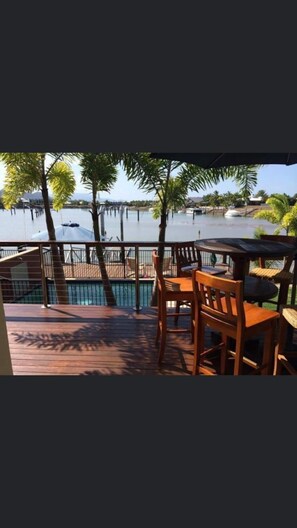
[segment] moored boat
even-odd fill
[[[226,212],[224,216],[227,218],[240,217],[242,216],[240,212],[233,206],[230,206]]]

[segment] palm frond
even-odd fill
[[[58,211],[62,208],[65,203],[71,196],[75,190],[76,182],[72,169],[68,165],[67,163],[59,161],[55,163],[55,164],[52,168],[48,178],[49,184],[53,192],[53,208]]]

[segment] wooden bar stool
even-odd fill
[[[161,364],[163,357],[166,344],[166,339],[167,333],[173,333],[190,332],[193,340],[193,328],[192,319],[193,315],[194,295],[192,287],[192,277],[186,277],[168,278],[163,276],[161,260],[155,249],[152,254],[153,265],[156,273],[158,288],[158,319],[156,339],[156,346],[160,339],[159,350],[159,357],[158,362]],[[181,328],[176,324],[176,328],[168,327],[167,320],[171,317],[175,317],[175,322],[177,322],[177,318],[184,316],[190,317],[190,324],[189,329]],[[179,309],[180,305],[186,303],[190,304],[190,310],[186,312],[180,312]],[[175,303],[174,311],[170,310],[168,305],[169,301]]]
[[[227,273],[228,268],[227,264],[222,263],[218,265],[212,266],[208,265],[203,265],[200,251],[195,247],[194,241],[190,241],[186,242],[180,242],[175,245],[175,253],[177,268],[177,277],[192,277],[192,272],[195,268],[211,274],[216,275],[223,275]]]
[[[193,374],[200,374],[201,362],[207,353],[212,352],[213,348],[204,351],[204,339],[205,327],[207,326],[221,334],[221,343],[214,348],[221,348],[221,361],[220,368],[221,374],[225,374],[228,355],[234,356],[234,375],[242,374],[244,363],[261,373],[273,374],[274,348],[274,340],[276,328],[276,322],[279,317],[279,313],[243,301],[243,282],[209,275],[200,271],[194,271],[192,276],[195,301],[194,340],[194,351]],[[244,356],[244,346],[246,341],[264,332],[264,346],[262,362],[258,363]],[[235,340],[235,350],[231,350],[231,339]]]
[[[276,301],[270,300],[270,303],[276,304],[277,311],[281,310],[279,306],[287,304],[287,300],[289,287],[294,278],[294,274],[291,270],[292,264],[296,264],[294,260],[294,254],[292,254],[283,258],[283,265],[281,269],[272,265],[266,266],[267,261],[272,261],[269,257],[265,258],[261,257],[259,260],[259,267],[250,268],[249,276],[265,279],[279,285],[279,289],[278,296]],[[293,236],[279,235],[268,235],[264,234],[260,236],[261,240],[289,243],[297,248],[297,237]]]

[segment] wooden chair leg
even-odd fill
[[[279,291],[279,292],[277,304],[277,311],[281,310],[280,309],[280,306],[283,305],[287,304],[287,300],[290,282],[291,281],[284,281],[280,284]]]
[[[278,360],[278,355],[280,355],[284,354],[287,333],[288,323],[286,319],[281,315],[280,317],[279,324],[279,333],[278,342],[275,348],[275,356],[274,371],[274,375],[279,375],[281,372],[282,368],[281,364]]]
[[[196,375],[197,371],[198,352],[198,333],[197,322],[195,319],[194,332],[194,345],[193,360],[192,375]]]
[[[193,345],[194,341],[194,329],[195,311],[195,304],[193,301],[191,304],[191,337],[191,342]]]
[[[160,335],[161,316],[161,295],[159,291],[158,292],[158,306],[157,327],[156,337],[155,341],[155,345],[157,346],[159,341]]]
[[[273,320],[270,325],[270,327],[265,333],[264,339],[263,358],[263,364],[267,366],[262,369],[261,374],[264,375],[269,375],[273,374],[274,352],[274,347],[275,325],[275,321]]]
[[[226,335],[222,335],[222,339],[223,345],[221,350],[220,363],[220,372],[223,376],[224,375],[226,374],[227,360],[228,356],[227,351],[229,347],[229,343],[230,339]]]
[[[161,299],[161,303],[160,320],[160,338],[159,353],[159,357],[158,361],[159,365],[161,364],[163,357],[166,344],[167,328],[167,308],[166,301],[164,301],[162,297]]]
[[[241,375],[242,373],[243,362],[244,350],[244,339],[242,336],[241,340],[239,337],[236,341],[235,353],[234,370],[234,375]]]
[[[203,351],[204,347],[205,326],[201,320],[198,325],[198,319],[195,319],[194,338],[194,352],[193,365],[192,374],[195,375],[199,374],[199,365],[201,352]]]

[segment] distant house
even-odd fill
[[[23,197],[21,197],[18,205],[24,208],[30,208],[30,200]]]
[[[264,203],[265,203],[266,200],[265,199],[264,200],[262,196],[258,197],[250,196],[249,199],[249,205],[260,205]]]
[[[196,207],[201,205],[201,201],[204,199],[201,197],[188,197],[187,199],[186,206],[189,207]]]

